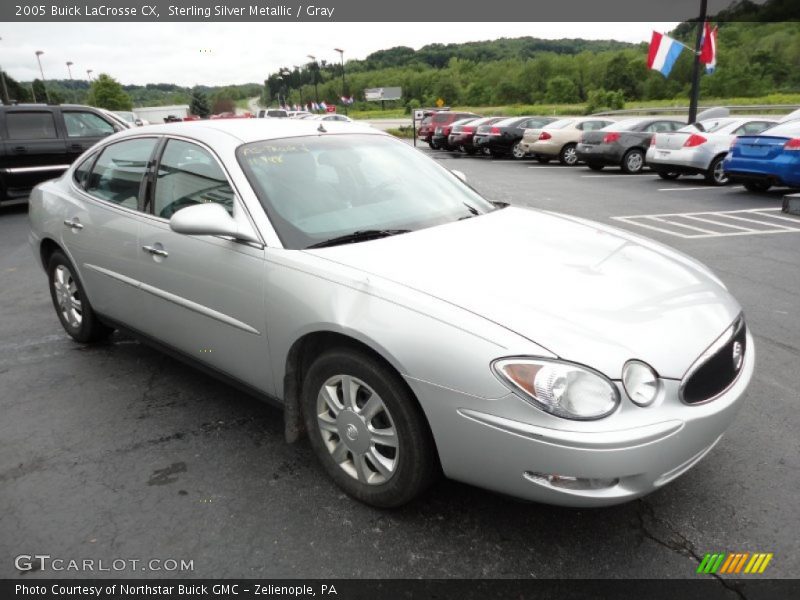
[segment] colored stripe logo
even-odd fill
[[[702,574],[759,574],[764,573],[773,556],[773,553],[752,553],[744,552],[742,553],[706,553],[704,556],[695,573]]]

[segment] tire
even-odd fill
[[[710,165],[708,170],[705,175],[706,182],[712,185],[719,186],[726,185],[728,182],[728,178],[725,174],[723,168],[723,162],[726,155],[720,155],[713,160]]]
[[[56,313],[65,331],[77,342],[86,343],[96,342],[106,339],[114,330],[100,322],[93,310],[73,266],[67,257],[61,251],[55,251],[50,259],[47,270],[50,293]]]
[[[522,148],[520,142],[516,142],[518,143],[514,144],[511,150],[511,154],[514,159],[519,160],[526,158],[526,152]]]
[[[645,162],[644,153],[639,149],[634,148],[628,151],[624,156],[621,163],[622,172],[629,174],[638,174],[643,170]]]
[[[595,163],[587,163],[588,168],[594,171],[599,171],[603,170],[604,166],[603,164]]]
[[[428,142],[429,147],[434,150],[437,150],[438,148],[438,146],[432,142]]]
[[[540,164],[547,164],[549,163],[551,159],[547,157],[543,156],[537,156],[536,159]]]
[[[420,496],[436,479],[440,471],[435,445],[424,415],[402,379],[382,362],[366,353],[344,348],[326,351],[313,362],[305,378],[302,391],[303,414],[311,445],[324,469],[337,485],[353,498],[370,505],[385,508],[401,506]],[[347,380],[355,391],[353,408],[344,407],[343,392]],[[396,446],[375,443],[374,430],[383,430],[385,435],[379,438]],[[365,421],[361,414],[366,409],[373,415]],[[369,405],[375,398],[379,404]],[[375,406],[376,413],[368,406]]]
[[[676,172],[661,171],[657,171],[659,177],[665,180],[675,180],[679,178],[680,174]]]
[[[562,165],[571,166],[575,166],[578,164],[578,160],[576,148],[576,143],[570,143],[563,146],[559,154],[559,161]]]
[[[751,192],[766,192],[771,186],[770,182],[762,181],[748,181],[743,184],[746,189]]]

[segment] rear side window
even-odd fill
[[[769,127],[773,125],[773,123],[760,121],[753,121],[745,124],[738,128],[734,133],[734,135],[754,135],[760,133]]]
[[[234,193],[221,167],[214,157],[205,149],[195,144],[178,140],[169,140],[160,161],[155,189],[154,204],[154,215],[167,219],[180,209],[197,204],[213,202],[221,205],[232,215]]]
[[[38,111],[26,112],[10,111],[6,113],[6,121],[9,140],[30,140],[55,139],[58,137],[56,132],[55,121],[52,112],[46,111]]]
[[[140,187],[156,144],[156,138],[140,138],[111,144],[104,149],[94,166],[85,184],[86,191],[99,198],[132,209],[138,209],[138,200]]]
[[[80,137],[103,137],[111,134],[115,132],[113,125],[97,115],[90,112],[76,111],[62,112],[67,132],[67,136],[71,138]]]

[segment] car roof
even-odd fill
[[[363,133],[388,135],[368,125],[354,123],[331,121],[321,122],[317,120],[299,119],[217,119],[152,125],[136,128],[114,135],[117,140],[127,136],[148,134],[186,136],[205,143],[211,143],[223,137],[232,138],[242,143],[257,141],[320,134],[319,127],[323,126],[328,133]]]

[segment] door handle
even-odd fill
[[[148,252],[150,254],[155,256],[166,257],[168,256],[168,251],[151,246],[146,245],[142,247],[144,251]]]
[[[27,150],[25,146],[17,146],[12,149],[12,151],[15,153],[26,153]]]
[[[83,150],[83,145],[78,143],[74,143],[69,147],[74,150]]]
[[[72,219],[68,219],[63,221],[63,224],[73,229],[77,229],[79,230],[84,228],[83,224],[73,218]]]

